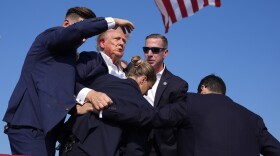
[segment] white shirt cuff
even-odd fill
[[[88,88],[83,88],[78,94],[76,98],[76,102],[82,105],[86,102],[85,101],[86,97],[89,92],[89,91],[93,90]]]
[[[115,22],[113,18],[111,17],[106,17],[105,20],[106,20],[108,25],[108,29],[114,28],[115,26]]]
[[[102,115],[103,111],[102,109],[99,113],[99,118],[100,118],[104,117]]]

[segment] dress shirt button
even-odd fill
[[[79,103],[82,103],[82,100],[81,99],[77,99],[78,104]]]

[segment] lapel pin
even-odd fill
[[[167,85],[167,82],[163,82],[163,85]]]

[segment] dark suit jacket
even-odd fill
[[[123,124],[140,127],[145,125],[151,121],[155,113],[153,108],[146,100],[142,95],[139,87],[135,80],[129,79],[121,79],[109,74],[104,75],[100,75],[93,80],[87,87],[94,89],[94,90],[106,93],[113,101],[113,104],[107,109],[103,110],[103,115],[107,120],[100,120],[95,114],[91,113],[75,117],[74,122],[73,130],[72,131],[79,140],[78,146],[77,146],[72,150],[77,150],[81,149],[86,152],[90,155],[111,156],[117,155],[117,150],[121,139],[122,131],[122,127],[126,127]]]
[[[155,126],[160,126],[175,125],[179,126],[178,135],[178,155],[181,156],[254,156],[259,156],[259,154],[266,156],[280,156],[280,144],[268,131],[261,117],[252,112],[240,105],[236,103],[226,96],[218,94],[208,94],[204,95],[198,94],[188,94],[187,102],[169,105],[166,107],[162,107],[158,115],[160,120],[153,120],[160,122],[155,122]]]
[[[76,65],[76,82],[75,93],[78,94],[80,90],[86,87],[90,89],[91,85],[96,78],[103,75],[108,74],[108,68],[100,53],[92,51],[90,52],[84,51],[79,54],[79,58]]]
[[[6,122],[12,125],[21,125],[34,127],[43,130],[45,134],[48,132],[65,117],[68,112],[75,104],[74,92],[75,78],[76,50],[82,43],[82,38],[88,38],[105,31],[108,29],[107,22],[102,17],[97,19],[87,19],[72,25],[65,28],[61,27],[56,27],[48,29],[37,36],[30,49],[26,57],[19,80],[10,99],[6,113],[3,119]]]
[[[188,90],[188,83],[184,80],[179,77],[174,75],[169,71],[166,68],[163,73],[157,88],[156,95],[155,93],[154,107],[159,107],[165,105],[169,103],[175,103],[185,98],[186,93]],[[177,129],[175,128],[165,128],[161,129],[154,129],[152,132],[150,137],[154,136],[156,144],[158,145],[160,152],[162,156],[167,156],[176,155],[176,141]]]

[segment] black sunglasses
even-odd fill
[[[150,50],[153,52],[151,53],[157,54],[162,51],[165,50],[166,50],[166,48],[152,47],[143,47],[143,50],[146,55],[149,51]]]

